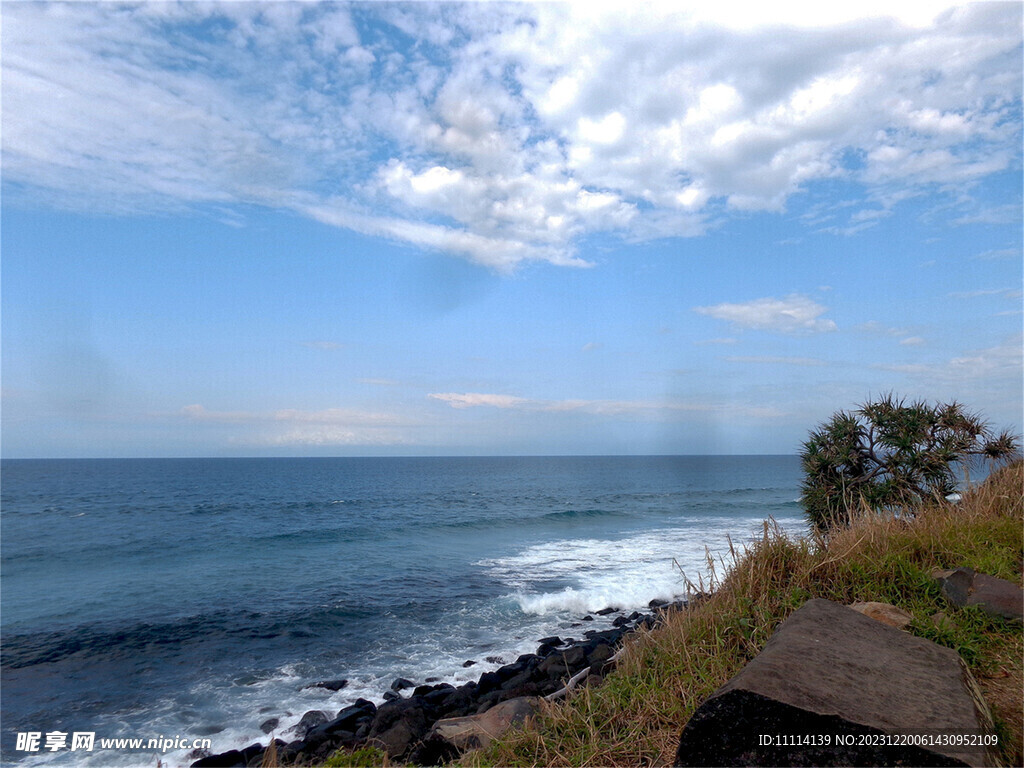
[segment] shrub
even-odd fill
[[[923,401],[907,402],[890,394],[876,401],[864,404],[852,412],[840,411],[810,434],[801,454],[804,477],[802,488],[804,508],[811,522],[821,532],[848,525],[854,511],[861,508],[894,512],[908,509],[924,500],[944,497],[956,491],[956,468],[979,458],[999,462],[1013,458],[1018,452],[1018,440],[1009,432],[993,433],[985,421],[956,402],[933,405]]]

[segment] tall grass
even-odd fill
[[[532,728],[512,733],[486,750],[465,755],[462,762],[469,766],[647,766],[671,764],[682,725],[705,699],[759,652],[780,622],[812,596],[842,602],[879,601],[892,603],[912,614],[911,632],[957,650],[973,671],[994,714],[1004,762],[1024,766],[1022,703],[1024,652],[1021,627],[986,615],[978,609],[953,609],[945,601],[930,574],[933,569],[966,566],[1021,584],[1024,550],[1024,464],[1018,462],[999,471],[956,504],[936,503],[914,508],[895,518],[866,513],[856,516],[849,527],[824,539],[790,539],[768,521],[759,539],[717,566],[709,557],[713,594],[709,599],[671,616],[659,630],[634,634],[615,672],[598,688],[584,688],[564,703],[547,705]],[[932,619],[941,611],[949,618],[943,623]]]

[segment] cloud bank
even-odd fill
[[[890,214],[901,201],[927,191],[946,191],[969,219],[971,186],[1017,163],[1019,155],[1021,6],[1014,4],[876,6],[872,16],[853,9],[723,8],[677,9],[674,5],[530,4],[143,3],[139,5],[11,3],[3,11],[3,162],[6,193],[69,207],[121,212],[210,209],[232,220],[244,204],[289,210],[333,226],[453,254],[503,271],[530,261],[585,267],[580,240],[603,231],[631,240],[702,234],[731,212],[783,210],[792,196],[821,181],[845,184],[858,203],[847,207],[835,231],[855,232]]]

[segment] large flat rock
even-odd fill
[[[991,733],[991,717],[967,668],[954,651],[882,624],[836,603],[816,598],[807,602],[779,627],[758,656],[699,707],[681,733],[676,766],[830,766],[847,765],[980,766],[993,763],[989,754],[981,744],[914,744],[919,737],[941,739],[965,734],[979,739]],[[890,745],[889,739],[911,743]]]

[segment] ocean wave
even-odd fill
[[[633,516],[628,513],[620,510],[587,508],[588,509],[571,509],[560,511],[546,513],[539,518],[543,520],[554,521],[592,520],[599,518],[628,518]]]

